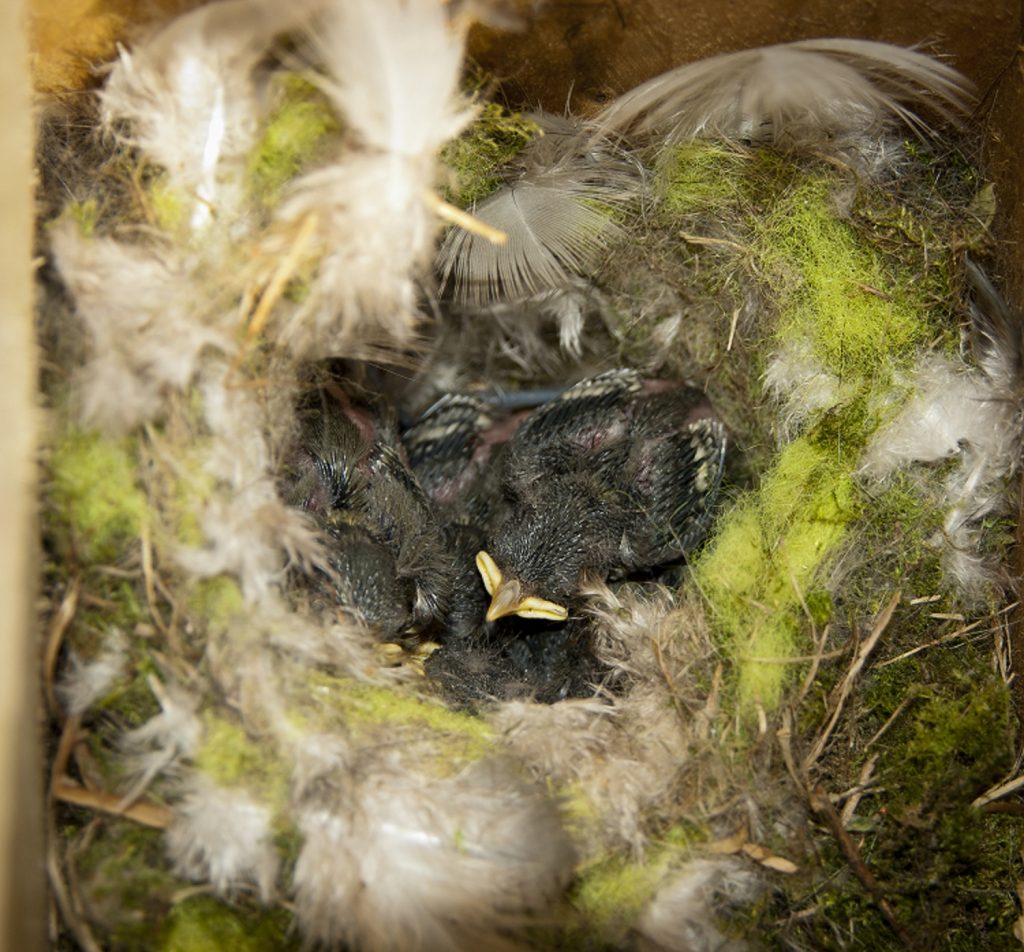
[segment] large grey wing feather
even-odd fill
[[[893,116],[922,133],[927,128],[907,103],[926,103],[932,111],[951,118],[965,112],[973,101],[970,83],[954,69],[915,50],[872,41],[849,39],[815,39],[720,55],[673,69],[624,94],[598,115],[594,125],[605,135],[664,133],[669,144],[704,135],[719,135],[729,138],[779,140],[785,136],[811,129],[834,134],[870,128]]]

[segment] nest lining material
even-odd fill
[[[318,10],[227,0],[183,17],[121,57],[100,95],[100,118],[119,140],[96,166],[55,163],[56,117],[44,135],[43,182],[66,182],[75,196],[44,234],[60,282],[41,312],[54,436],[47,460],[47,582],[55,597],[48,655],[52,710],[61,726],[51,785],[63,822],[64,922],[83,947],[196,948],[232,940],[262,949],[304,940],[366,949],[649,944],[653,948],[708,948],[766,931],[797,945],[846,944],[866,934],[900,942],[911,919],[927,934],[1009,935],[1014,912],[1007,852],[1017,821],[978,812],[1012,765],[1011,718],[998,603],[1007,538],[1000,516],[1018,445],[1019,327],[964,251],[985,254],[988,207],[984,185],[956,152],[906,137],[886,114],[908,120],[904,97],[920,87],[948,111],[966,98],[954,75],[917,54],[851,41],[820,41],[683,68],[585,125],[543,117],[527,122],[487,104],[476,121],[457,93],[465,22],[433,2],[350,2]],[[734,473],[715,529],[682,585],[598,585],[587,596],[593,653],[617,676],[618,693],[543,705],[516,699],[461,712],[440,705],[414,654],[397,657],[357,620],[304,610],[303,577],[326,560],[317,526],[281,501],[281,468],[297,432],[295,409],[325,358],[414,413],[447,389],[563,383],[612,364],[700,382],[732,428]],[[435,269],[454,278],[440,298],[429,293],[438,212],[458,218],[434,190],[439,149],[462,171],[446,194],[509,235],[510,251],[490,250],[484,230],[449,232]],[[315,14],[310,70],[265,72],[264,53]],[[758,73],[756,102],[701,83]],[[384,356],[403,373],[381,376],[356,361]],[[847,835],[860,824],[873,838],[870,858]],[[783,82],[794,68],[808,101]],[[219,896],[187,895],[190,880]],[[972,328],[964,357],[959,322]]]

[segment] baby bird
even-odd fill
[[[455,582],[447,618],[446,643],[472,638],[478,634],[488,603],[488,597],[474,566],[474,554],[481,548],[491,527],[498,517],[503,501],[500,478],[502,451],[516,423],[474,396],[447,393],[402,435],[412,469],[434,507],[442,524],[445,542],[456,566]]]
[[[338,606],[390,636],[429,628],[446,614],[456,570],[429,500],[408,465],[394,429],[384,415],[358,405],[338,388],[332,388],[301,413],[302,433],[291,467],[293,482],[286,494],[287,501],[314,514],[329,538],[332,580],[323,580]]]
[[[489,622],[510,615],[560,622],[568,617],[573,599],[587,577],[604,579],[646,573],[682,558],[701,539],[710,521],[712,504],[721,479],[726,443],[724,428],[703,392],[677,382],[645,380],[633,370],[615,370],[582,381],[536,411],[515,432],[505,450],[502,469],[507,508],[490,533],[487,545],[476,554],[476,564],[491,600],[485,616]]]

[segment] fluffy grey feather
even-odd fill
[[[296,910],[305,934],[315,941],[364,950],[510,949],[523,947],[502,933],[499,926],[513,927],[542,909],[560,894],[572,872],[574,855],[555,808],[540,787],[531,786],[497,764],[479,763],[448,779],[419,774],[412,763],[399,763],[395,757],[368,753],[362,762],[352,763],[312,791],[298,818],[305,840],[295,868]]]
[[[478,219],[506,234],[508,240],[499,245],[460,229],[453,229],[446,237],[437,258],[443,286],[451,288],[457,301],[480,305],[500,300],[516,300],[544,291],[565,287],[574,276],[588,272],[605,246],[620,233],[614,214],[636,197],[643,180],[639,168],[614,150],[589,146],[585,132],[553,117],[540,116],[539,120],[546,133],[523,151],[516,178],[471,210]]]
[[[257,885],[264,903],[272,898],[280,860],[273,842],[272,811],[243,789],[220,787],[198,772],[189,778],[187,792],[175,808],[176,818],[166,833],[168,850],[178,872],[190,879],[210,882],[217,893],[228,894],[249,883]]]
[[[781,143],[863,130],[876,130],[892,115],[919,131],[926,129],[923,121],[905,104],[926,101],[930,109],[949,118],[965,111],[971,102],[970,84],[952,68],[917,51],[871,41],[851,39],[814,39],[715,56],[671,70],[619,97],[597,117],[596,126],[607,135],[660,133],[671,143],[706,134]]]

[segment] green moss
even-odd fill
[[[817,626],[832,613],[827,601],[812,609],[807,595],[820,590],[828,565],[846,543],[863,507],[854,477],[865,446],[909,394],[901,376],[915,366],[922,349],[956,335],[931,289],[897,258],[875,249],[863,233],[839,215],[834,197],[837,187],[851,184],[832,169],[801,165],[764,149],[748,155],[703,143],[677,150],[665,174],[665,205],[672,215],[714,209],[730,226],[733,244],[753,263],[775,315],[765,349],[811,352],[823,369],[837,380],[837,399],[830,407],[811,413],[802,435],[783,448],[764,470],[759,487],[743,496],[724,516],[710,544],[697,561],[696,578],[707,598],[717,634],[735,666],[733,679],[740,709],[777,706],[796,666],[784,662],[807,649],[808,611]],[[875,600],[892,590],[890,580]],[[912,541],[923,549],[923,534]]]
[[[1014,762],[1013,722],[1008,687],[992,666],[988,642],[968,642],[951,647],[927,649],[893,664],[868,670],[862,682],[856,728],[831,755],[823,770],[834,775],[834,790],[855,783],[866,755],[878,756],[871,790],[865,795],[851,828],[858,832],[861,853],[895,908],[897,916],[925,948],[952,950],[1012,948],[1012,927],[1018,912],[1012,885],[1020,876],[1020,845],[1024,831],[1024,818],[985,814],[971,805],[977,796],[1006,776]],[[820,846],[821,865],[811,886],[816,914],[804,927],[817,947],[870,949],[896,947],[874,903],[849,871],[846,858],[829,837]],[[915,646],[914,627],[901,624],[890,635],[897,642],[887,648],[894,655]],[[857,746],[887,722],[887,731],[867,752]],[[807,906],[808,897],[793,896],[794,905]]]
[[[434,741],[444,752],[448,763],[453,769],[461,764],[482,758],[494,750],[492,733],[485,721],[465,712],[453,711],[434,701],[400,693],[394,689],[375,686],[349,679],[335,677],[319,672],[311,672],[307,707],[302,713],[324,727],[337,727],[342,723],[354,731],[379,731],[382,727],[393,731],[406,727],[426,728],[431,731]]]
[[[612,855],[597,862],[582,871],[570,898],[580,920],[579,931],[597,936],[611,945],[621,942],[663,881],[668,868],[670,857],[662,851],[657,856],[643,863],[638,863],[620,855]]]
[[[176,893],[186,885],[170,874],[166,863],[162,832],[124,821],[103,820],[82,848],[73,854],[77,881],[87,904],[91,921],[106,934],[105,947],[140,952],[151,950],[161,922],[173,904]]]
[[[96,230],[100,215],[98,203],[93,197],[84,201],[75,201],[69,202],[65,209],[64,214],[72,219],[78,227],[82,237],[89,238],[93,236]]]
[[[233,577],[226,575],[220,575],[215,577],[198,581],[189,593],[188,600],[189,615],[194,619],[203,621],[209,630],[223,630],[231,620],[241,613],[244,607],[244,599],[239,585]]]
[[[169,914],[159,949],[163,952],[265,952],[301,948],[300,939],[291,927],[291,916],[281,908],[268,911],[252,909],[241,910],[208,896],[194,896],[176,905]]]
[[[442,161],[452,171],[453,179],[446,191],[446,199],[461,207],[466,207],[487,196],[500,186],[502,169],[533,139],[542,134],[540,127],[534,122],[517,113],[510,112],[496,103],[487,103],[481,109],[473,124],[463,134],[446,145],[441,154]]]
[[[709,604],[713,621],[735,666],[735,681],[740,708],[747,710],[758,704],[770,709],[778,703],[794,667],[784,662],[800,652],[805,621],[804,596],[818,587],[823,569],[844,538],[847,527],[859,512],[859,503],[849,467],[804,437],[786,446],[759,488],[734,504],[706,551],[696,560],[696,579]]]
[[[1010,768],[1009,696],[1005,685],[1000,678],[989,676],[979,683],[977,673],[970,675],[951,666],[933,692],[908,718],[902,734],[897,734],[889,751],[891,777],[887,782],[898,790],[905,809],[918,809],[939,802],[968,803],[988,785],[998,781],[1002,772]],[[898,746],[898,760],[891,757]]]
[[[888,386],[893,368],[910,366],[919,346],[928,343],[938,330],[909,282],[905,282],[836,214],[832,192],[836,184],[827,177],[810,176],[776,203],[770,215],[753,223],[758,243],[758,259],[781,309],[776,334],[780,342],[810,343],[826,369],[842,379],[853,378],[876,387]]]
[[[52,488],[51,497],[57,509],[56,521],[68,530],[70,544],[80,561],[88,564],[114,561],[123,554],[125,548],[139,537],[147,512],[146,498],[136,483],[135,446],[131,440],[105,437],[95,432],[68,428],[54,447],[50,465]]]
[[[160,227],[171,234],[181,234],[187,222],[191,204],[187,196],[172,185],[166,173],[161,172],[153,176],[146,189],[149,210]]]
[[[750,171],[750,156],[721,144],[708,141],[695,141],[679,147],[667,157],[659,172],[659,189],[662,195],[665,211],[673,215],[686,215],[728,209],[750,199],[751,191],[748,175]]]
[[[160,707],[148,683],[149,676],[158,674],[158,670],[145,646],[132,643],[132,649],[135,656],[129,660],[130,676],[118,679],[107,696],[98,705],[101,710],[115,717],[118,725],[123,731],[141,726],[159,713]],[[115,754],[110,766],[115,771],[121,771],[121,759]]]
[[[253,741],[242,727],[208,709],[202,714],[203,728],[203,742],[194,759],[196,767],[217,784],[225,787],[240,786],[265,800],[276,809],[284,805],[287,801],[290,772],[288,764],[269,741],[263,744]]]
[[[592,862],[582,869],[570,897],[577,919],[570,946],[591,947],[587,938],[598,937],[603,947],[618,947],[672,869],[673,865],[686,858],[697,844],[707,840],[707,831],[688,824],[679,824],[669,829],[657,842],[648,848],[646,857],[640,862],[619,854],[610,854]]]
[[[250,155],[248,171],[255,200],[266,208],[276,205],[284,188],[297,174],[322,155],[327,142],[339,129],[339,123],[325,95],[307,79],[292,73],[280,73],[274,77],[271,94],[276,102],[270,113],[263,136]]]

